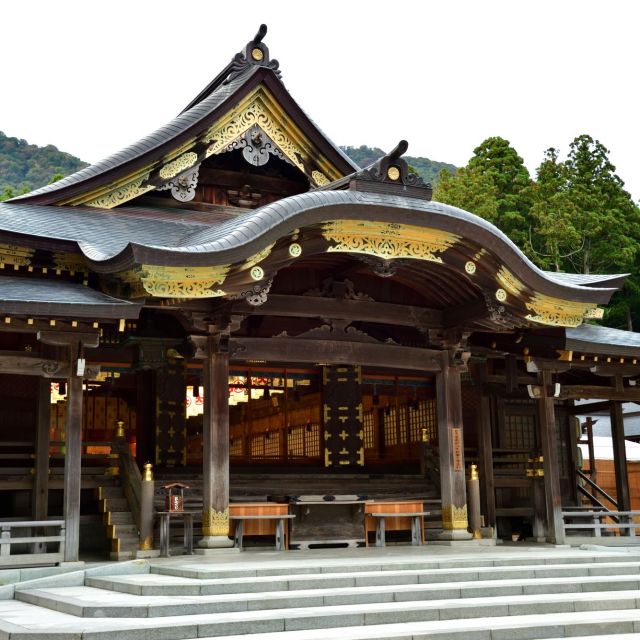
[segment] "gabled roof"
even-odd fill
[[[207,157],[224,151],[259,119],[262,127],[267,121],[267,134],[276,145],[281,145],[290,162],[308,176],[311,185],[325,184],[354,171],[357,167],[310,119],[295,102],[281,81],[277,62],[269,58],[268,48],[261,42],[267,30],[263,24],[255,37],[176,118],[156,131],[124,149],[55,183],[12,200],[37,204],[74,205],[83,204],[109,209],[164,184],[170,179],[197,165]],[[234,118],[229,114],[239,111]]]

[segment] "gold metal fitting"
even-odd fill
[[[477,480],[479,479],[478,468],[476,464],[471,464],[470,467],[470,480]]]
[[[425,428],[422,428],[421,430],[422,436],[421,434],[422,442],[427,443],[431,442],[430,441],[430,438],[428,432],[429,431]]]
[[[142,480],[145,481],[153,481],[154,479],[152,464],[148,462],[143,465],[143,471]]]
[[[117,428],[116,437],[119,438],[125,438],[125,434],[124,421],[120,420],[116,422]]]

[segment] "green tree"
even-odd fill
[[[533,258],[541,267],[562,272],[566,260],[580,251],[583,239],[575,224],[579,217],[578,207],[573,201],[569,186],[569,173],[566,164],[559,162],[557,149],[551,148],[545,152],[545,158],[537,170],[537,180],[532,187],[531,224],[529,238],[529,247]]]
[[[490,137],[474,149],[474,153],[466,168],[480,173],[491,179],[497,191],[497,214],[494,223],[519,246],[524,249],[527,245],[530,225],[531,191],[531,179],[522,159],[506,139],[499,137]]]
[[[468,168],[459,168],[454,175],[445,170],[440,172],[434,191],[433,198],[437,201],[452,205],[473,213],[495,224],[498,216],[498,191],[491,177],[484,173]]]

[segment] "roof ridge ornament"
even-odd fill
[[[401,157],[408,150],[408,142],[403,139],[396,146],[392,151],[367,167],[360,173],[359,177],[368,177],[377,181],[414,187],[425,187],[431,189],[431,185],[424,182],[422,178],[416,173],[410,170],[409,165],[405,159]]]
[[[279,63],[276,59],[271,60],[269,54],[269,48],[262,42],[267,33],[267,24],[261,24],[256,34],[252,40],[248,42],[244,50],[236,54],[229,66],[229,76],[224,80],[223,84],[227,84],[232,81],[251,66],[260,66],[272,69],[280,79],[281,73],[279,70]]]

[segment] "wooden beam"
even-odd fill
[[[636,402],[640,402],[640,387],[627,387],[620,389],[610,387],[591,385],[562,385],[560,392],[559,399],[565,400],[574,399],[598,399],[624,401]]]
[[[562,515],[561,493],[558,464],[556,426],[554,406],[554,398],[548,396],[546,390],[552,383],[551,371],[545,370],[539,373],[539,380],[542,390],[542,396],[537,400],[538,418],[543,457],[544,481],[547,510],[547,541],[553,544],[564,544],[564,531]]]
[[[41,358],[37,356],[26,356],[0,353],[0,374],[40,376],[48,379],[57,378],[67,378],[70,372],[69,367],[69,363],[64,361]],[[84,378],[91,380],[97,378],[101,368],[97,365],[89,365],[85,367]]]
[[[489,312],[486,304],[483,299],[478,301],[456,307],[452,307],[445,310],[443,314],[443,321],[442,326],[447,327],[457,326],[457,327],[473,325],[476,320],[485,319],[489,317]]]
[[[328,318],[391,324],[402,326],[414,326],[420,328],[432,328],[441,327],[443,322],[443,311],[427,308],[361,300],[356,300],[272,294],[262,306],[254,307],[243,301],[233,305],[232,312],[247,315],[266,315],[270,316]]]
[[[346,364],[415,370],[432,372],[441,370],[441,351],[384,344],[375,344],[336,340],[316,340],[310,339],[231,337],[230,342],[230,349],[232,360],[261,360],[273,362]]]

